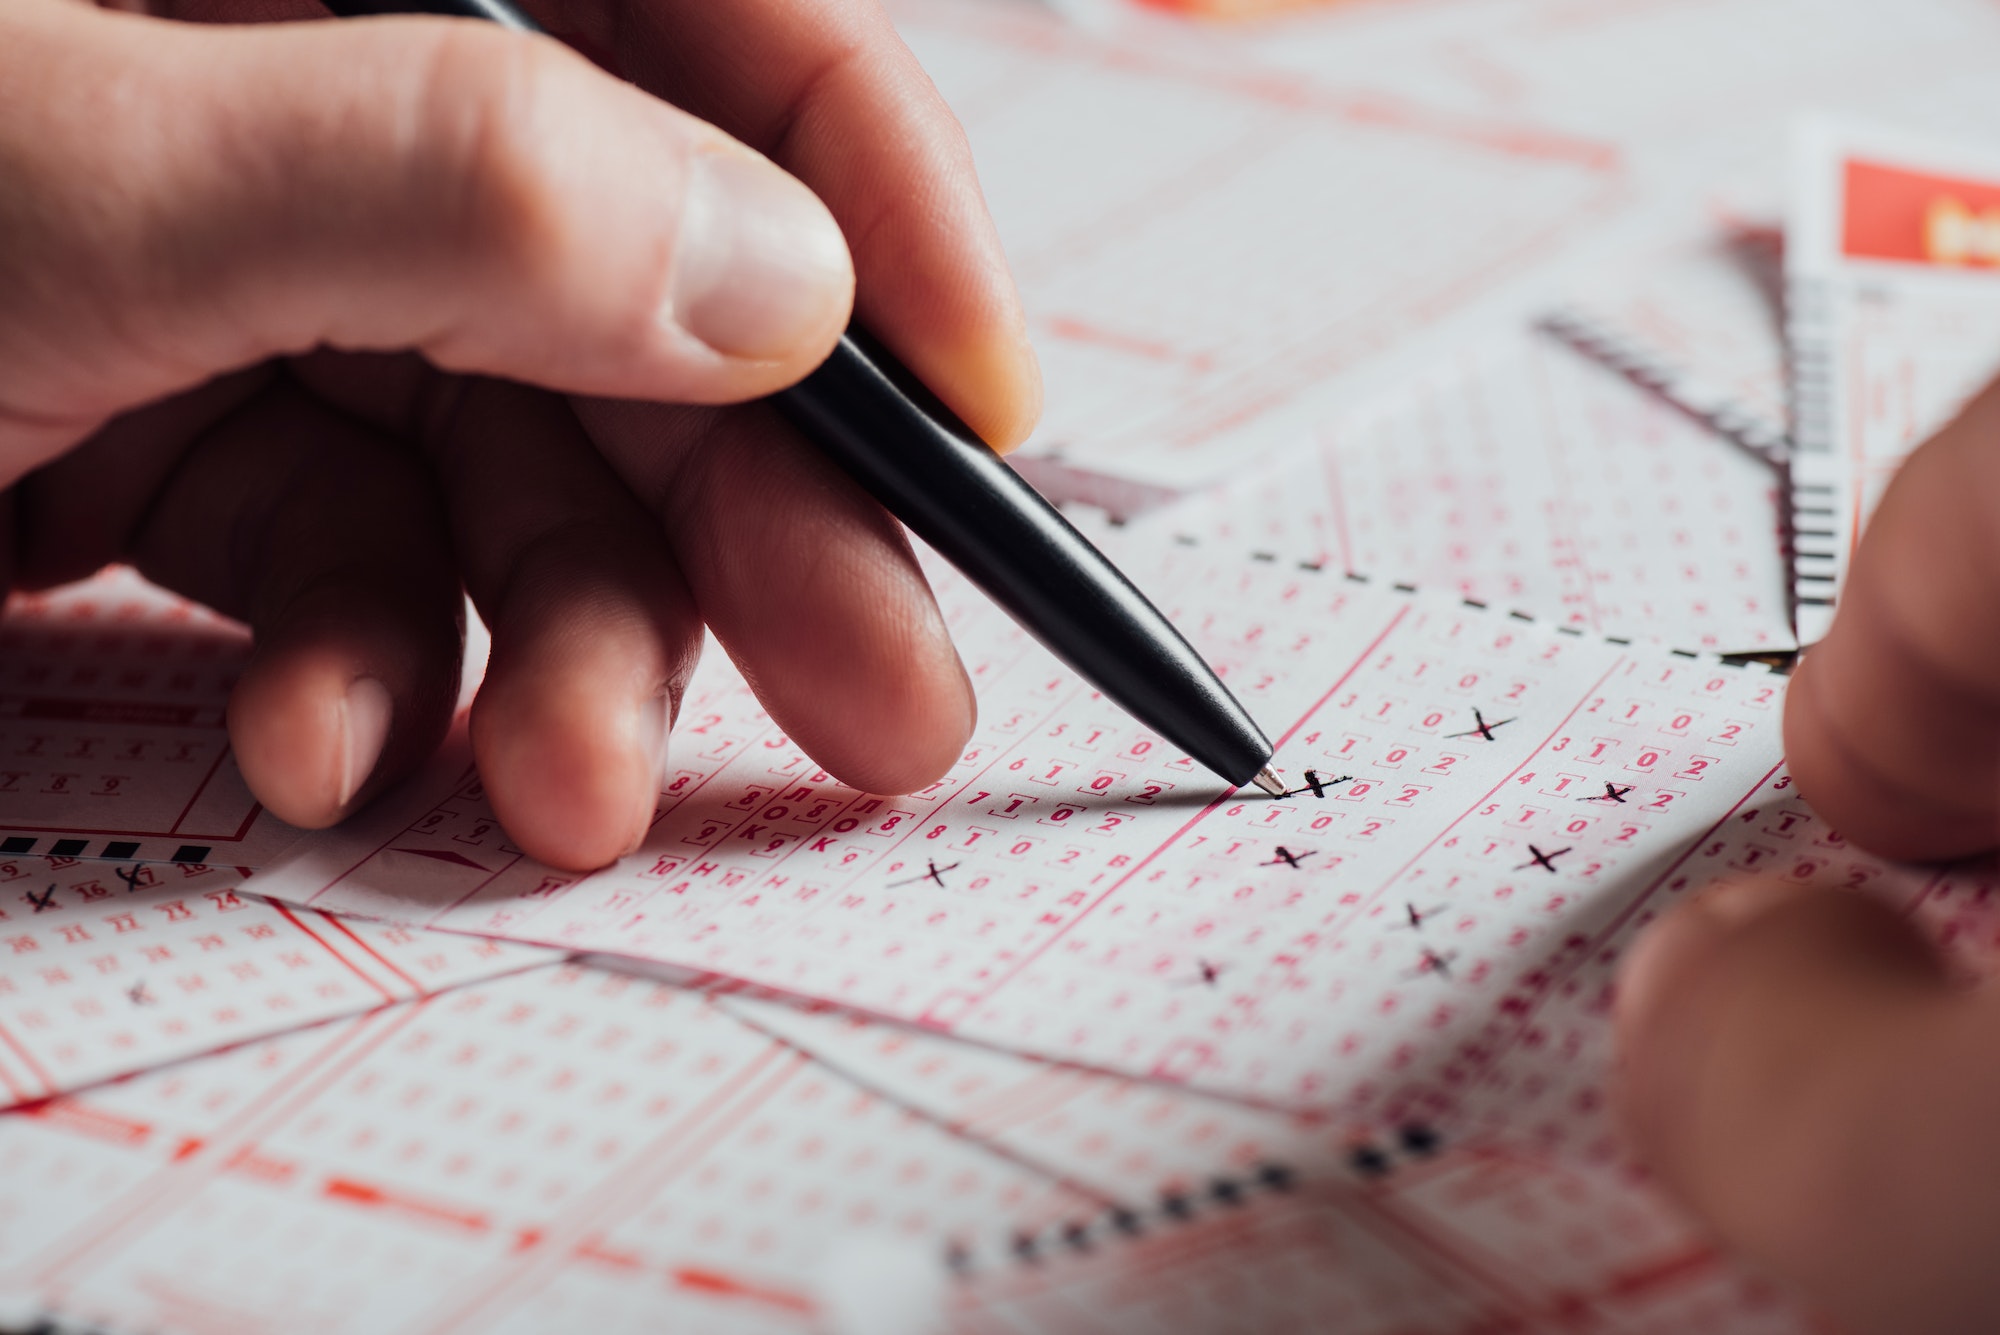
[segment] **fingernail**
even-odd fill
[[[624,851],[629,854],[642,843],[649,832],[664,780],[668,737],[671,724],[666,696],[655,696],[642,703],[637,710],[634,723],[634,739],[646,761],[646,772],[651,777],[640,799],[641,807],[637,829]]]
[[[392,720],[393,704],[389,690],[382,682],[371,677],[360,677],[347,688],[342,707],[342,754],[338,806],[345,808],[378,764]]]
[[[643,754],[647,757],[654,793],[658,792],[663,783],[668,737],[671,725],[665,696],[655,696],[643,702],[639,708],[635,729],[636,738]]]
[[[690,172],[674,263],[670,317],[684,329],[715,350],[731,356],[766,359],[784,356],[840,319],[852,294],[852,269],[842,233],[827,209],[807,188],[764,159],[714,151],[697,156]]]

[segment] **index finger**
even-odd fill
[[[644,87],[762,151],[814,190],[841,223],[856,265],[858,317],[983,438],[1001,450],[1025,440],[1041,410],[1041,380],[1018,296],[984,200],[964,132],[876,0],[723,0],[676,5],[662,0],[595,0],[595,4],[542,13],[554,30]]]

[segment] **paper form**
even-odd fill
[[[229,749],[225,715],[230,691],[248,658],[251,638],[243,626],[148,582],[128,567],[113,566],[88,579],[40,594],[12,594],[0,619],[0,857],[35,856],[255,868],[300,834],[262,809],[246,786]],[[483,673],[490,638],[468,599],[460,708],[468,705]]]
[[[1346,1335],[1445,1335],[1494,1330],[1774,1335],[1822,1330],[1825,1325],[1781,1297],[1773,1285],[1733,1267],[1687,1226],[1615,1176],[1491,1158],[1448,1156],[1410,1159],[1359,1188],[1293,1191],[1235,1205],[1204,1201],[1190,1221],[1153,1224],[1139,1235],[1079,1250],[1042,1238],[1037,1264],[1000,1264],[954,1289],[950,1329],[968,1335],[1055,1335],[1112,1330],[1122,1335],[1183,1335],[1187,1332],[1339,1331]]]
[[[961,764],[925,794],[882,798],[839,788],[775,731],[727,665],[710,659],[684,702],[660,818],[640,853],[590,876],[555,873],[506,850],[474,783],[460,773],[311,840],[256,883],[276,899],[457,930],[653,959],[833,1001],[1001,1046],[1358,1120],[1455,1111],[1446,1081],[1457,1045],[1552,967],[1649,898],[1678,859],[1777,770],[1782,678],[1710,659],[1641,649],[1314,569],[1173,543],[1121,553],[1279,743],[1277,763],[1297,789],[1283,801],[1229,794],[1082,686],[980,598],[943,579],[945,602],[985,712]]]
[[[1586,630],[1684,648],[1732,652],[1790,648],[1779,477],[1771,468],[1626,380],[1546,336],[1523,329],[1468,346],[1317,435],[1314,450],[1293,455],[1229,487],[1140,521],[1251,550],[1406,580]]]
[[[1204,483],[1293,438],[1330,378],[1433,326],[1592,228],[1625,199],[1626,182],[1616,147],[1588,133],[1563,132],[1505,112],[1446,113],[1344,76],[1324,80],[1274,69],[1224,39],[1187,43],[1173,33],[1094,35],[1032,8],[938,0],[905,0],[893,7],[898,26],[965,125],[1025,302],[1048,386],[1046,421],[1027,449],[1089,470],[1176,488]]]
[[[561,958],[559,952],[290,909],[240,889],[240,872],[200,865],[120,864],[29,857],[0,860],[0,1108],[34,1100],[272,1033],[414,998]]]
[[[944,1239],[1022,1221],[1091,1216],[1104,1204],[958,1139],[741,1024],[693,993],[588,969],[565,967],[526,973],[257,1044],[0,1117],[0,1296],[94,1326],[218,1335],[281,1329],[324,1335],[435,1332],[802,1332],[828,1329],[815,1277],[857,1238],[910,1239],[940,1267]]]
[[[1866,522],[1903,459],[1947,421],[2000,367],[2000,230],[2000,155],[1830,122],[1806,124],[1797,138],[1793,206],[1786,253],[1797,420],[1792,482],[1795,592],[1801,641],[1815,643],[1830,626],[1847,568]]]
[[[114,568],[93,579],[43,594],[11,596],[0,624],[0,856],[43,855],[256,866],[299,834],[263,811],[243,782],[229,754],[225,715],[229,691],[249,652],[249,636],[240,626],[150,585],[128,569]]]
[[[1306,1178],[1344,1167],[1364,1130],[1324,1116],[1261,1108],[1182,1089],[1044,1061],[808,1003],[797,1003],[724,984],[715,988],[719,1006],[749,1025],[792,1044],[861,1085],[928,1114],[946,1126],[1045,1169],[1054,1177],[1081,1182],[1135,1204],[1148,1204],[1163,1191],[1204,1192],[1213,1178],[1229,1174],[1247,1180],[1272,1164]]]
[[[1447,1145],[1424,1123],[1371,1129],[1253,1107],[1018,1056],[849,1015],[729,990],[719,1004],[757,1028],[780,1036],[833,1069],[1019,1161],[1106,1194],[1124,1213],[952,1241],[956,1330],[1087,1330],[1336,1329],[1344,1332],[1548,1328],[1741,1331],[1810,1329],[1799,1313],[1710,1247],[1633,1173],[1616,1164],[1552,1164]]]
[[[1785,124],[1801,105],[1840,105],[1941,125],[1979,123],[1996,111],[1990,73],[2000,53],[2000,19],[1983,0],[1939,0],[1890,8],[1860,0],[1582,6],[1563,0],[1353,7],[1236,29],[1145,17],[1079,26],[1021,6],[900,0],[895,21],[967,128],[1001,234],[1017,272],[1048,381],[1047,425],[1027,449],[1058,454],[1066,467],[1182,489],[1217,480],[1261,452],[1294,448],[1382,369],[1436,355],[1473,321],[1505,313],[1529,318],[1563,293],[1584,253],[1629,254],[1657,214],[1760,155],[1780,169]]]
[[[1959,118],[1992,101],[1991,59],[2000,42],[2000,17],[1979,0],[1921,0],[1889,9],[1861,0],[1743,0],[1739,3],[1578,4],[1573,0],[1484,0],[1359,9],[1349,14],[1309,15],[1231,33],[1194,27],[1188,42],[1235,42],[1280,69],[1347,74],[1460,114],[1504,112],[1548,126],[1590,133],[1618,144],[1634,173],[1648,179],[1691,153],[1711,161],[1779,147],[1787,120],[1801,106],[1837,106],[1912,112],[1951,96]],[[1650,193],[1643,203],[1655,214],[1674,202]],[[1715,180],[1712,169],[1693,182],[1696,189]]]
[[[1673,403],[1722,434],[1772,462],[1783,462],[1790,450],[1781,288],[1782,238],[1777,227],[1759,228],[1718,222],[1700,233],[1623,257],[1616,267],[1579,283],[1543,322],[1547,329]]]
[[[1218,1172],[1162,1197],[1137,1153],[1162,1144],[1199,1157],[1201,1136],[1151,1115],[1077,1155],[1066,1182],[1025,1154],[989,1152],[989,1126],[955,1137],[891,1098],[743,1024],[695,993],[575,966],[535,971],[255,1044],[0,1116],[0,1294],[14,1305],[115,1329],[377,1331],[884,1331],[837,1322],[826,1291],[889,1243],[917,1267],[897,1274],[914,1299],[941,1296],[898,1330],[1070,1329],[1060,1320],[1019,1326],[1023,1313],[1058,1319],[1088,1295],[1100,1330],[1153,1330],[1164,1305],[1176,1331],[1271,1330],[1287,1315],[1356,1331],[1460,1331],[1467,1316],[1569,1311],[1578,1329],[1631,1329],[1591,1319],[1735,1293],[1744,1283],[1624,1183],[1608,1198],[1603,1177],[1398,1142],[1346,1142],[1338,1164],[1302,1163],[1295,1190],[1258,1189],[1247,1170],[1233,1202],[1215,1197]],[[1078,1267],[1076,1235],[1140,1224],[1094,1246],[1100,1267]],[[1745,1322],[1741,1300],[1716,1330],[1789,1329]],[[1170,1090],[1138,1097],[1207,1104]]]

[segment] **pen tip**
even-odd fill
[[[1252,781],[1260,789],[1272,797],[1284,797],[1287,792],[1286,786],[1272,767],[1266,766],[1258,771]]]

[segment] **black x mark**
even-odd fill
[[[1531,856],[1531,862],[1518,865],[1514,870],[1524,870],[1533,866],[1541,866],[1554,874],[1557,870],[1552,860],[1573,850],[1568,846],[1545,854],[1531,843],[1527,846]]]
[[[1405,903],[1407,926],[1412,929],[1419,930],[1427,919],[1441,911],[1444,906],[1440,906],[1420,910],[1414,904]]]
[[[1275,850],[1276,855],[1273,860],[1259,865],[1264,866],[1286,865],[1295,868],[1301,867],[1303,859],[1314,855],[1312,850],[1294,854],[1284,846],[1280,845]]]
[[[136,893],[141,887],[139,878],[147,872],[144,865],[135,863],[129,869],[124,866],[118,865],[113,866],[114,873],[128,886],[128,893]]]
[[[1635,785],[1618,785],[1605,780],[1605,792],[1600,795],[1577,799],[1581,801],[1592,802],[1610,801],[1624,805],[1627,795],[1634,791]]]
[[[147,990],[146,984],[142,979],[125,993],[134,1005],[148,1005],[157,1004],[157,1000]]]
[[[1352,781],[1353,776],[1345,775],[1332,778],[1322,778],[1316,771],[1309,769],[1304,772],[1305,786],[1287,791],[1283,796],[1290,797],[1310,790],[1315,797],[1323,799],[1328,788],[1338,784]]]
[[[961,863],[955,863],[939,868],[934,861],[927,860],[927,871],[921,875],[891,884],[888,888],[894,888],[927,880],[933,881],[941,887],[946,886],[941,873],[956,869]]]
[[[1513,718],[1494,721],[1490,723],[1485,720],[1480,710],[1475,707],[1473,711],[1475,719],[1475,726],[1465,731],[1447,735],[1448,738],[1478,736],[1488,741],[1496,740],[1493,736],[1492,730],[1517,720]]]
[[[41,895],[31,891],[25,893],[25,900],[32,906],[33,912],[37,913],[54,910],[58,907],[53,898],[58,887],[52,884]]]
[[[1188,987],[1202,985],[1213,987],[1218,983],[1221,974],[1226,966],[1199,959],[1195,961],[1199,976],[1180,979],[1170,985],[1176,987]]]
[[[1453,951],[1441,953],[1426,948],[1416,969],[1416,974],[1434,973],[1448,980],[1451,978],[1451,962],[1456,958],[1457,952]]]

